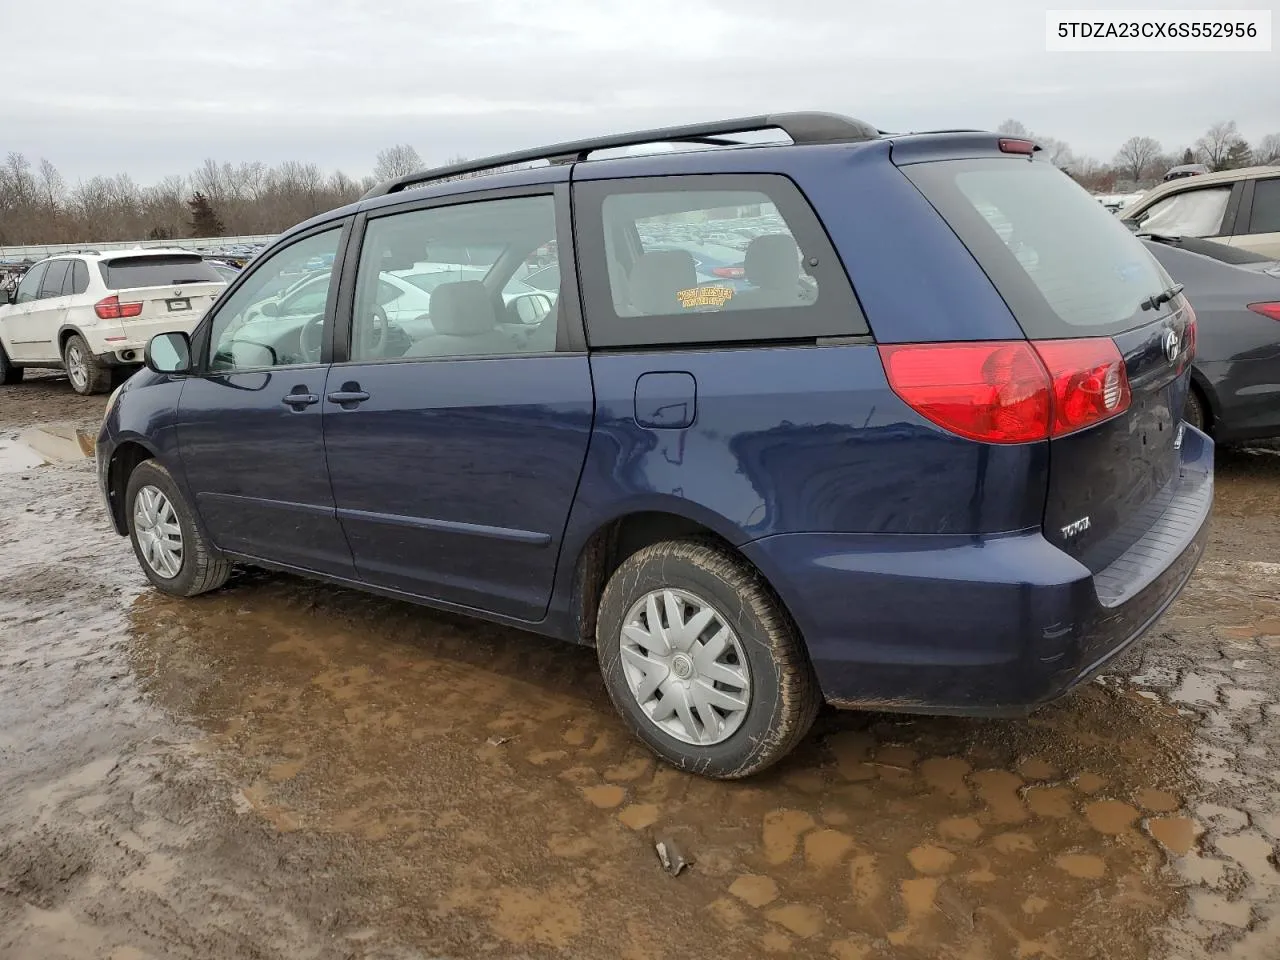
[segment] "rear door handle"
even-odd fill
[[[295,388],[293,392],[283,398],[282,402],[296,410],[301,410],[308,406],[318,403],[320,399],[317,395],[305,392],[305,388]]]
[[[346,384],[344,389],[327,394],[327,399],[331,402],[338,404],[345,409],[353,409],[359,404],[369,399],[370,395],[353,384]]]

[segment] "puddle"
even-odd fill
[[[0,437],[0,473],[18,473],[51,463],[77,461],[94,456],[95,438],[72,424],[46,424],[41,426],[28,429],[19,434]]]

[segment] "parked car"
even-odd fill
[[[1221,243],[1253,251],[1273,259],[1280,259],[1280,166],[1265,166],[1221,171],[1167,182],[1155,188],[1120,213],[1121,220],[1136,231],[1163,235],[1214,239]]]
[[[159,591],[187,597],[223,586],[237,562],[286,570],[593,646],[606,688],[628,726],[663,759],[706,777],[745,777],[780,759],[805,735],[823,699],[837,707],[1016,716],[1075,687],[1136,641],[1183,589],[1204,549],[1213,485],[1213,440],[1181,422],[1196,334],[1188,304],[1138,239],[1026,141],[973,132],[890,136],[861,121],[823,114],[782,114],[582,141],[402,176],[279,237],[192,332],[153,339],[147,366],[111,397],[97,444],[98,473],[111,520]],[[646,247],[640,226],[714,221],[720,211],[764,210],[745,256],[757,264],[756,288],[723,298],[698,288],[692,253]],[[285,358],[244,335],[266,289],[321,254],[336,255],[307,355]],[[379,300],[381,281],[437,250],[462,251],[485,276],[438,285],[430,294],[431,330],[400,343]],[[560,288],[552,311],[542,290],[507,300],[502,292],[542,244],[557,241]],[[592,151],[674,140],[702,140],[702,149],[591,160]],[[723,149],[705,140],[780,127],[794,142]],[[493,169],[547,157],[575,159],[507,173]],[[816,296],[804,297],[801,257]]]
[[[224,282],[229,284],[239,276],[241,268],[222,260],[206,258],[206,263],[208,263]]]
[[[0,306],[0,383],[13,384],[22,380],[26,368],[66,369],[72,388],[80,394],[106,393],[116,375],[131,372],[142,364],[145,345],[154,334],[170,331],[190,331],[227,281],[197,254],[179,250],[137,250],[59,256],[41,261],[30,268],[6,305]]]
[[[1236,442],[1280,436],[1280,262],[1247,251],[1210,241],[1191,238],[1152,238],[1144,241],[1175,282],[1181,283],[1197,315],[1197,345],[1184,419],[1220,442]]]

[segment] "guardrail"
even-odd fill
[[[276,235],[259,235],[253,236],[173,239],[169,240],[149,240],[117,242],[58,244],[43,244],[12,246],[0,246],[0,261],[15,262],[26,260],[34,261],[61,254],[90,251],[104,252],[137,249],[174,248],[196,251],[209,251],[241,245],[264,244],[274,239]]]

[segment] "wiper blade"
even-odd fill
[[[1153,310],[1157,309],[1162,305],[1172,300],[1183,292],[1184,285],[1176,282],[1174,285],[1165,290],[1160,293],[1153,295],[1140,303],[1140,307],[1144,310]]]

